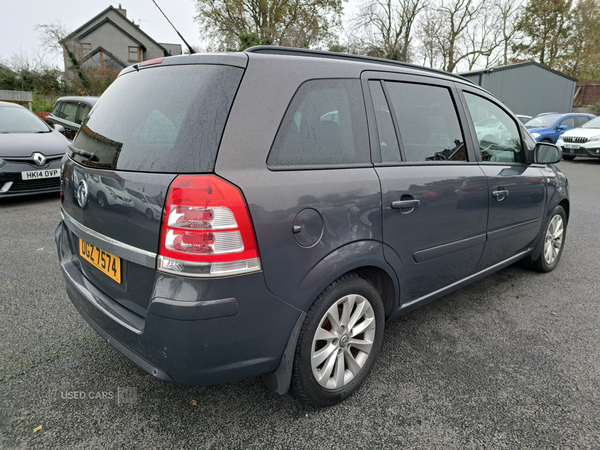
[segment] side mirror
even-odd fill
[[[562,152],[561,148],[554,144],[543,142],[538,142],[534,149],[534,162],[541,164],[554,164],[562,160]]]
[[[55,130],[59,132],[64,134],[65,130],[65,129],[62,125],[56,124],[54,124],[53,127]]]
[[[561,130],[563,131],[568,129],[569,128],[565,125],[561,125],[556,129]]]

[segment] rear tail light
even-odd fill
[[[158,270],[186,276],[205,277],[224,276],[254,272],[261,269],[256,239],[249,212],[241,192],[237,187],[214,175],[180,176],[175,179],[170,188],[165,204],[165,210],[162,221],[161,234],[158,263]]]

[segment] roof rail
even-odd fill
[[[254,53],[260,53],[280,55],[287,55],[324,58],[345,60],[403,67],[439,74],[459,79],[470,84],[475,84],[474,82],[460,75],[446,72],[441,70],[426,67],[404,62],[374,57],[350,54],[288,47],[284,47],[261,45],[248,48],[243,52]]]

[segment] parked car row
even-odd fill
[[[543,142],[556,143],[558,139],[562,134],[571,129],[580,127],[597,116],[596,115],[572,113],[567,114],[549,113],[545,113],[537,116],[526,122],[525,126],[535,140],[539,142]]]

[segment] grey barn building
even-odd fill
[[[521,114],[533,116],[546,112],[568,113],[572,112],[573,99],[577,80],[558,71],[549,68],[536,62],[525,62],[509,65],[461,73],[460,75],[479,85],[493,94],[505,104],[516,114]]]

